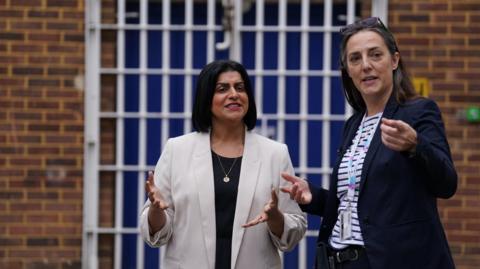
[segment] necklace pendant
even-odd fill
[[[225,176],[223,179],[224,182],[227,183],[231,180],[230,179],[228,176]]]

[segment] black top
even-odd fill
[[[215,269],[221,269],[230,268],[231,258],[231,250],[233,226],[235,212],[236,202],[242,157],[234,158],[228,158],[217,155],[216,153],[212,151],[212,156],[214,176],[215,205],[216,227],[216,248]],[[230,180],[229,182],[224,182],[225,173],[227,173]],[[232,168],[229,174],[228,171]]]

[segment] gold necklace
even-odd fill
[[[230,182],[230,178],[229,175],[235,164],[238,158],[238,157],[235,158],[229,170],[228,169],[228,173],[226,173],[222,163],[220,159],[219,155],[214,152],[218,160],[222,170],[225,175],[223,179],[224,182],[226,183]]]

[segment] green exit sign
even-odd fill
[[[472,122],[480,122],[480,107],[475,107],[471,106],[473,107],[468,107],[466,110],[466,117],[467,121]]]

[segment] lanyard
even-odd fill
[[[352,202],[354,197],[356,186],[356,175],[359,159],[354,163],[353,159],[362,138],[362,134],[365,126],[365,122],[367,118],[365,114],[360,125],[356,141],[354,141],[350,152],[350,156],[348,158],[348,184],[347,199]],[[377,127],[380,121],[381,115],[383,113],[380,113],[368,118],[371,118],[377,117],[376,122],[373,127],[367,135],[365,144],[363,146],[363,150],[366,154],[370,145],[372,139],[375,133]]]

